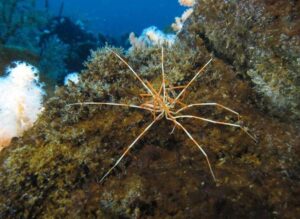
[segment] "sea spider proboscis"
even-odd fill
[[[164,50],[162,46],[161,51],[161,68],[162,80],[160,88],[157,91],[150,82],[142,79],[130,65],[119,54],[108,48],[112,53],[126,65],[141,84],[147,93],[140,94],[140,95],[144,101],[142,104],[138,105],[122,103],[106,102],[81,102],[68,104],[68,106],[81,105],[104,105],[126,107],[149,111],[153,116],[153,121],[145,127],[135,139],[126,149],[120,157],[108,171],[103,176],[100,180],[101,183],[121,161],[128,152],[149,129],[158,121],[164,118],[174,123],[174,127],[180,128],[199,149],[205,158],[214,181],[217,181],[209,159],[206,153],[200,144],[195,139],[192,135],[177,119],[193,119],[221,125],[230,126],[239,128],[255,141],[256,141],[255,137],[250,134],[246,128],[237,123],[224,122],[210,119],[203,117],[187,114],[182,114],[186,109],[202,106],[212,106],[219,107],[228,112],[236,115],[239,122],[240,115],[239,113],[221,104],[214,102],[185,104],[181,99],[188,88],[205,69],[212,61],[212,58],[202,67],[186,85],[182,86],[173,86],[165,79],[164,62]]]

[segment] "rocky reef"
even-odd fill
[[[0,77],[4,73],[6,68],[14,61],[18,60],[22,60],[32,64],[37,65],[39,59],[37,55],[27,50],[21,48],[15,47],[11,47],[1,46],[0,44]]]
[[[300,165],[299,161],[300,127],[296,120],[290,119],[297,115],[292,107],[286,114],[290,120],[274,117],[272,107],[262,100],[260,89],[249,72],[255,72],[267,83],[264,73],[277,75],[263,64],[260,72],[255,64],[251,64],[245,42],[241,40],[239,45],[230,40],[228,49],[220,50],[215,45],[219,41],[210,39],[207,29],[215,33],[222,29],[212,30],[212,23],[207,22],[207,26],[200,21],[211,11],[210,20],[227,11],[219,6],[228,4],[237,7],[244,2],[244,11],[255,1],[200,1],[182,33],[180,43],[165,49],[164,66],[167,79],[174,85],[186,84],[214,53],[213,61],[202,75],[191,85],[183,99],[184,103],[218,102],[240,113],[241,123],[257,138],[256,143],[239,128],[218,125],[194,120],[180,120],[202,146],[208,155],[217,179],[216,183],[212,177],[204,157],[183,131],[177,128],[173,131],[173,123],[164,119],[156,123],[134,147],[113,172],[100,184],[99,180],[120,156],[124,150],[142,131],[153,119],[152,114],[141,110],[111,106],[93,106],[89,105],[69,106],[70,103],[93,101],[102,102],[117,102],[131,104],[142,104],[139,94],[144,93],[143,88],[128,68],[107,48],[95,51],[85,64],[86,68],[82,73],[79,84],[69,82],[68,86],[58,88],[54,96],[47,101],[43,112],[35,125],[20,138],[13,139],[12,144],[0,153],[0,218],[256,218],[296,218],[300,213],[298,198],[300,194]],[[144,80],[148,80],[157,90],[161,84],[161,48],[156,47],[136,50],[125,56],[122,50],[111,48],[122,55]],[[236,119],[234,115],[218,108],[208,106],[191,110],[190,113],[207,118],[235,123]],[[285,56],[290,64],[285,67],[297,66],[288,51]],[[226,29],[229,34],[237,34],[236,26]],[[265,44],[266,51],[273,51],[271,47]],[[260,47],[254,47],[252,52],[259,52]],[[265,5],[272,5],[272,1],[265,1]],[[244,48],[246,59],[241,56]],[[220,40],[226,40],[225,32]]]
[[[290,118],[299,120],[300,116],[300,21],[300,2],[292,0],[287,1],[269,0],[243,0],[239,1],[231,0],[226,1],[208,0],[200,0],[194,7],[194,12],[190,17],[181,34],[181,38],[188,42],[192,46],[196,46],[204,40],[207,49],[223,60],[228,64],[233,66],[237,72],[239,74],[246,78],[250,78],[257,93],[261,95],[261,99],[259,102],[260,107],[267,110],[275,115],[288,119]]]

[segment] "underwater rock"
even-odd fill
[[[287,0],[245,0],[239,1],[199,0],[194,7],[194,11],[185,24],[184,28],[179,35],[181,39],[189,43],[190,46],[197,47],[204,41],[206,48],[218,57],[234,67],[241,76],[250,79],[258,95],[262,96],[258,102],[261,108],[266,109],[270,112],[281,117],[283,119],[300,119],[300,19],[300,1]]]
[[[36,54],[26,49],[20,48],[21,47],[4,46],[0,46],[0,77],[4,72],[8,65],[15,61],[24,61],[32,64],[33,65],[37,65],[39,60],[39,56]]]
[[[113,106],[68,106],[68,104],[87,101],[133,103],[140,104],[139,94],[145,92],[130,70],[109,50],[103,49],[94,52],[81,75],[78,84],[69,82],[68,86],[59,88],[54,96],[46,103],[44,111],[32,129],[25,132],[24,136],[13,140],[10,146],[0,153],[0,218],[244,218],[294,218],[300,214],[298,198],[300,194],[299,147],[300,140],[299,129],[295,124],[279,120],[260,110],[255,103],[257,97],[246,80],[240,78],[230,65],[216,57],[203,74],[192,85],[183,99],[185,103],[206,102],[218,102],[239,112],[243,123],[258,140],[256,143],[238,128],[223,126],[193,120],[181,121],[201,145],[208,155],[218,181],[214,182],[204,157],[199,150],[178,127],[172,132],[174,124],[164,119],[156,123],[142,138],[103,183],[98,182],[129,145],[153,119],[153,114],[136,109],[124,108]],[[177,45],[165,49],[164,66],[167,79],[174,85],[185,85],[203,65],[211,58],[203,43],[196,50]],[[148,48],[143,50],[133,51],[125,58],[144,80],[148,80],[157,90],[161,84],[161,48]],[[202,107],[189,112],[208,118],[231,122],[237,121],[229,112],[212,107]]]
[[[96,37],[94,35],[83,28],[82,23],[72,21],[69,17],[62,17],[54,17],[50,19],[48,24],[45,29],[44,33],[41,37],[40,44],[42,48],[41,54],[46,53],[50,53],[43,50],[47,48],[47,44],[52,41],[53,38],[59,40],[63,45],[59,46],[61,50],[65,53],[64,57],[58,57],[61,59],[60,62],[64,61],[65,67],[68,72],[81,71],[83,67],[82,63],[86,60],[90,53],[90,50],[95,49],[100,46],[97,41]],[[58,81],[62,84],[63,80],[67,73],[65,72],[60,72],[60,77]],[[62,47],[67,47],[65,49]],[[47,62],[47,60],[44,61]]]

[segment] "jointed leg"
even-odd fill
[[[110,173],[120,162],[129,151],[142,136],[146,133],[155,122],[161,118],[163,114],[161,113],[158,117],[149,124],[136,139],[129,145],[125,151],[121,156],[115,163],[106,173],[100,180],[99,182],[101,183]]]
[[[161,53],[161,62],[162,78],[162,84],[163,98],[164,103],[166,100],[166,90],[165,79],[164,64],[164,51],[162,46]],[[160,95],[160,92],[159,93]]]
[[[135,105],[133,104],[114,103],[106,102],[79,102],[77,103],[73,103],[65,105],[67,106],[84,105],[104,105],[117,106],[121,106],[125,107],[141,109],[146,110],[151,112],[155,111],[152,109],[147,107]]]
[[[214,180],[215,182],[216,180],[216,178],[213,171],[208,157],[206,153],[203,149],[198,143],[187,130],[182,124],[175,120],[177,119],[174,118],[167,118],[167,119],[172,121],[183,130],[186,134],[193,142],[199,149],[205,157],[206,161],[208,165],[212,176]]]
[[[175,116],[174,119],[185,118],[189,118],[196,119],[212,123],[217,124],[224,125],[228,126],[237,127],[241,129],[251,138],[256,142],[257,142],[256,138],[249,133],[245,128],[237,124],[232,123],[222,122],[214,120],[208,119],[202,117],[190,115],[181,115],[179,116]]]
[[[175,99],[174,103],[172,104],[176,104],[176,102],[186,90],[199,75],[200,73],[204,71],[204,70],[212,60],[212,58],[201,68],[189,82],[182,90]]]
[[[199,106],[215,106],[219,107],[236,115],[238,118],[239,120],[240,115],[239,113],[221,104],[213,102],[209,103],[200,103],[190,104],[183,107],[175,112],[175,114],[179,114],[178,113],[192,107]]]
[[[181,101],[177,100],[176,103],[178,103],[183,107],[188,106],[186,104]],[[170,103],[174,102],[174,99],[168,96],[167,95],[167,99]]]
[[[174,98],[176,97],[175,89],[176,90],[185,88],[185,85],[174,86],[173,87],[170,83],[168,88],[165,89],[171,93],[173,97],[172,102],[169,103],[175,104],[176,103],[174,102],[178,103],[180,102],[178,98],[175,102],[175,100]],[[185,97],[186,93],[185,93],[181,96],[180,100],[181,99],[183,100]]]
[[[107,48],[110,51],[122,61],[131,71],[134,75],[141,83],[148,92],[153,96],[154,96],[150,89],[149,88],[145,83],[138,75],[130,65],[118,54],[111,49]]]

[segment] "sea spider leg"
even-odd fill
[[[164,50],[162,46],[161,53],[161,63],[162,75],[162,79],[163,95],[163,102],[166,102],[166,91],[165,78],[164,63]],[[160,92],[159,93],[160,95]]]
[[[230,112],[234,114],[238,117],[238,119],[240,118],[240,114],[237,112],[221,104],[213,102],[209,103],[200,103],[190,104],[183,107],[175,112],[175,114],[179,114],[178,113],[192,107],[199,106],[217,106],[224,109],[225,110]]]
[[[147,107],[139,106],[131,104],[116,103],[108,102],[77,102],[79,103],[75,103],[67,104],[67,106],[82,105],[102,105],[119,106],[128,107],[132,108],[136,108],[146,110],[151,112],[156,111],[152,109]]]
[[[156,121],[162,118],[163,113],[160,113],[159,116],[158,116],[143,130],[135,140],[131,143],[120,157],[115,163],[106,173],[100,180],[99,182],[101,183],[110,173],[121,161],[124,157],[129,151],[136,143],[150,128]]]
[[[208,122],[215,124],[225,125],[228,126],[237,127],[241,129],[252,139],[256,142],[257,142],[256,138],[249,133],[245,128],[237,124],[232,123],[222,122],[214,120],[208,119],[202,117],[190,115],[179,115],[181,116],[177,116],[173,117],[176,119],[183,118],[189,118],[196,119]]]
[[[172,94],[173,98],[173,101],[175,96],[176,98],[176,95],[175,90],[182,89],[186,86],[182,85],[176,86],[172,86],[170,83],[168,88],[165,88]],[[183,94],[182,99],[184,99],[185,95],[184,96]],[[179,101],[178,99],[177,101]]]
[[[144,82],[138,75],[130,65],[118,54],[109,48],[106,48],[110,51],[124,63],[131,71],[134,75],[142,84],[147,91],[154,97],[154,95],[147,85]]]
[[[175,117],[167,117],[167,119],[173,122],[183,130],[186,134],[193,142],[199,149],[205,157],[205,158],[210,170],[210,172],[215,182],[216,180],[216,178],[211,166],[208,156],[204,150],[192,136],[187,130],[181,123],[177,121]]]
[[[201,68],[189,82],[182,90],[177,96],[172,104],[175,105],[177,101],[186,90],[191,84],[199,75],[200,73],[204,71],[204,70],[210,63],[213,59],[212,58]]]

